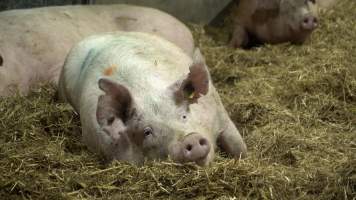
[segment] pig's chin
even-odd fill
[[[201,166],[206,166],[210,163],[210,159],[209,161],[208,157],[206,157],[201,159],[200,159],[194,162],[198,165]]]
[[[307,39],[310,35],[312,31],[301,31],[298,33],[296,33],[295,37],[291,39],[292,43],[297,44],[303,44]]]
[[[188,163],[194,163],[202,167],[205,166],[206,166],[210,163],[210,159],[209,161],[208,157],[203,157],[205,158],[198,159],[194,161],[187,161],[183,159],[175,158],[173,157],[175,156],[171,156],[172,160],[177,163],[183,163],[181,164]]]
[[[307,30],[303,29],[300,25],[300,27],[290,27],[290,38],[288,40],[295,44],[303,44],[313,31],[314,30]]]

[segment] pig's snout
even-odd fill
[[[301,23],[301,25],[304,30],[311,31],[318,27],[318,21],[317,17],[316,17],[312,15],[306,15],[303,19]]]
[[[207,156],[210,151],[211,146],[208,140],[201,135],[197,133],[192,133],[184,138],[184,139],[182,143],[183,152],[182,150],[184,160],[188,162],[194,162],[202,160],[204,160]]]

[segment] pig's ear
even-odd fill
[[[98,123],[102,126],[105,125],[111,125],[114,120],[118,118],[125,124],[132,116],[134,111],[133,104],[133,99],[128,89],[124,86],[106,78],[101,78],[98,83],[100,89],[106,93],[100,96],[98,100],[96,115]]]
[[[187,101],[190,103],[196,103],[199,98],[203,95],[205,95],[208,93],[209,87],[210,76],[203,57],[199,49],[197,48],[194,53],[193,58],[193,64],[189,67],[190,72],[183,80],[179,80],[176,84],[175,90],[176,90],[174,94],[176,99],[177,103],[181,103],[183,101]]]

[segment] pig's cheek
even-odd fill
[[[181,149],[182,144],[180,142],[176,142],[172,144],[169,147],[169,155],[173,161],[178,162],[183,162],[183,156],[182,147]]]
[[[151,148],[155,146],[154,143],[155,143],[152,133],[151,135],[145,136],[142,143],[143,148]]]
[[[291,29],[297,32],[301,30],[301,25],[300,20],[302,17],[302,16],[298,14],[299,15],[295,14],[293,18],[289,20],[288,24],[293,28]]]
[[[210,150],[210,151],[206,159],[206,161],[205,165],[207,165],[213,161],[215,156],[215,149],[213,146]]]
[[[112,144],[121,149],[128,149],[130,145],[130,143],[129,139],[125,133],[121,132],[120,131],[117,135],[117,136],[114,140],[113,138]]]
[[[113,133],[113,131],[108,128],[104,128],[97,134],[101,134],[98,136],[101,138],[103,145],[108,146],[115,147],[120,146],[121,148],[125,148],[128,146],[128,142],[124,134],[120,133]]]

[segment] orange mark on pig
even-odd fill
[[[107,76],[109,76],[113,75],[114,71],[115,71],[117,66],[115,65],[110,65],[112,66],[107,66],[109,67],[105,68],[103,74]]]

